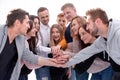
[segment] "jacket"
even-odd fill
[[[18,54],[18,58],[15,66],[11,75],[11,76],[10,80],[18,80],[18,79],[22,65],[21,61],[26,61],[30,64],[38,64],[38,56],[33,54],[30,50],[29,52],[29,49],[25,47],[25,37],[22,35],[20,35],[16,37],[15,40]],[[0,25],[0,55],[5,45],[7,38],[7,26],[2,25],[1,27]]]

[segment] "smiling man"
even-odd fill
[[[33,68],[43,66],[57,66],[57,64],[53,62],[54,59],[45,58],[35,55],[31,52],[30,52],[28,48],[27,49],[25,43],[25,39],[24,35],[26,35],[27,30],[30,28],[29,23],[29,14],[25,11],[21,9],[16,9],[9,12],[11,13],[7,15],[7,18],[6,25],[1,26],[0,29],[0,80],[18,80],[18,79],[22,65],[22,63],[30,64],[29,65],[29,69],[30,67]]]

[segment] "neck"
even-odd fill
[[[93,37],[90,42],[91,43],[93,43],[96,39],[97,38]]]
[[[106,24],[105,27],[104,25],[102,29],[101,27],[101,31],[100,35],[105,38],[107,38],[108,26]]]
[[[13,27],[9,27],[11,28],[8,28],[8,33],[9,41],[11,44],[17,35],[18,37],[18,35]]]

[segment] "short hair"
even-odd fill
[[[8,27],[13,26],[14,23],[17,19],[22,23],[25,18],[26,15],[30,16],[29,15],[29,13],[24,10],[20,9],[15,9],[11,11],[10,12],[7,16],[6,24]]]
[[[45,7],[40,7],[37,12],[37,14],[40,12],[47,10],[49,10]]]
[[[71,3],[67,3],[65,4],[61,7],[61,11],[65,10],[64,9],[69,7],[75,9],[75,6]]]
[[[94,22],[97,18],[100,18],[104,24],[108,24],[109,20],[108,21],[108,17],[105,11],[99,8],[95,8],[97,9],[91,9],[86,12],[87,17],[89,14]]]

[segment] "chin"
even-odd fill
[[[26,31],[24,34],[23,32],[23,35],[27,35]]]

